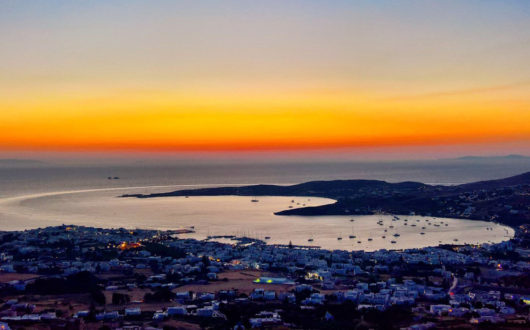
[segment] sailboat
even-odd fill
[[[352,239],[357,238],[355,237],[357,236],[353,235],[354,230],[353,232],[353,225],[352,228],[352,233],[350,236],[349,234],[349,239]]]

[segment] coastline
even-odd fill
[[[49,196],[31,199],[13,205],[9,210],[13,216],[5,219],[18,219],[9,225],[14,229],[25,229],[59,225],[66,223],[96,227],[105,227],[142,228],[159,230],[178,229],[194,226],[194,233],[182,236],[197,239],[203,239],[213,235],[229,235],[264,239],[268,236],[267,244],[289,244],[318,246],[331,250],[366,250],[416,248],[427,246],[435,246],[439,243],[450,244],[456,237],[461,242],[473,243],[504,240],[505,232],[500,226],[493,231],[486,231],[487,227],[491,227],[490,223],[433,217],[405,216],[403,221],[394,223],[389,215],[356,216],[356,222],[352,224],[350,216],[323,216],[319,217],[279,216],[274,214],[288,206],[301,207],[306,203],[313,205],[321,205],[333,203],[331,199],[295,197],[258,197],[259,202],[253,204],[250,198],[241,196],[180,197],[166,198],[134,199],[115,198],[112,190]],[[410,221],[421,221],[426,227],[430,218],[432,224],[425,231],[426,235],[420,236],[420,227],[406,226],[407,217]],[[450,226],[434,227],[439,223],[445,222]],[[402,236],[396,239],[390,237],[396,232]],[[356,239],[347,238],[355,231]],[[398,241],[395,245],[390,243],[390,239]],[[313,236],[314,243],[307,240]],[[383,229],[388,229],[389,233],[383,233]],[[344,240],[338,240],[338,236],[343,236]],[[380,238],[386,234],[388,239]]]
[[[185,236],[196,232],[192,229],[188,228],[170,229],[143,228],[103,227],[98,227],[73,224],[63,224],[55,226],[49,226],[19,230],[0,230],[0,234],[20,234],[29,231],[47,231],[59,228],[70,230],[69,228],[79,228],[96,232],[100,230],[108,232],[114,232],[122,234],[131,232],[142,233],[146,233],[178,240],[187,241],[192,241],[198,244],[205,243],[212,243],[227,246],[246,246],[256,244],[266,246],[270,248],[287,249],[296,248],[294,249],[312,250],[331,253],[335,252],[346,253],[365,253],[394,252],[421,251],[426,249],[451,248],[470,246],[493,246],[509,242],[516,237],[517,231],[511,227],[505,226],[513,231],[509,238],[498,242],[490,243],[486,242],[478,244],[465,243],[457,244],[445,244],[429,245],[421,247],[409,248],[384,248],[376,250],[367,250],[363,249],[353,250],[329,249],[315,245],[281,244],[269,244],[266,240],[258,238],[242,236],[228,235],[217,235],[200,239]]]
[[[207,188],[190,190],[180,190],[162,193],[146,194],[124,194],[119,197],[144,199],[151,198],[185,196],[301,196],[330,198],[336,200],[336,203],[312,207],[295,208],[278,211],[277,215],[319,216],[328,215],[406,214],[498,222],[513,228],[530,222],[530,211],[524,207],[530,203],[530,197],[527,193],[530,182],[530,171],[519,175],[502,179],[476,182],[452,186],[431,185],[415,182],[390,183],[376,180],[354,180],[312,181],[291,186],[261,185]],[[520,204],[521,208],[513,208]]]

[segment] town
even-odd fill
[[[182,231],[107,229],[63,225],[15,232],[0,232],[0,329],[36,328],[41,329],[165,329],[200,328],[223,329],[268,328],[398,328],[413,329],[444,328],[473,328],[482,324],[493,324],[499,328],[527,328],[530,323],[530,225],[519,225],[512,240],[497,244],[441,246],[399,251],[381,250],[373,252],[353,251],[333,251],[289,245],[283,246],[268,245],[256,239],[230,237],[221,242],[178,238]]]

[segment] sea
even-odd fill
[[[376,179],[390,182],[415,181],[432,184],[450,185],[501,178],[519,174],[530,170],[529,158],[514,159],[506,158],[484,159],[470,159],[406,161],[238,161],[185,161],[161,164],[133,161],[120,164],[9,164],[0,164],[0,231],[21,230],[63,224],[74,224],[108,228],[193,229],[193,233],[181,235],[185,238],[228,240],[217,236],[253,237],[271,244],[292,244],[330,249],[355,250],[402,249],[460,243],[495,243],[509,239],[514,233],[511,228],[489,222],[400,215],[397,219],[392,216],[331,216],[321,217],[277,216],[273,213],[287,208],[327,204],[334,201],[325,198],[289,197],[260,197],[255,203],[249,197],[233,196],[203,197],[168,197],[148,199],[120,198],[122,194],[160,192],[205,187],[256,184],[293,184],[316,180],[355,179]]]

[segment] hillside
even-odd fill
[[[256,185],[237,187],[226,187],[183,190],[145,195],[139,194],[121,196],[143,198],[178,196],[216,196],[227,195],[250,196],[304,196],[323,197],[335,199],[337,203],[315,207],[308,207],[285,210],[277,213],[279,215],[305,215],[309,216],[326,215],[355,215],[381,213],[429,215],[433,216],[497,221],[512,226],[530,223],[530,171],[522,174],[508,178],[449,186],[431,185],[415,182],[390,183],[376,180],[351,180],[315,181],[289,186],[265,185]]]

